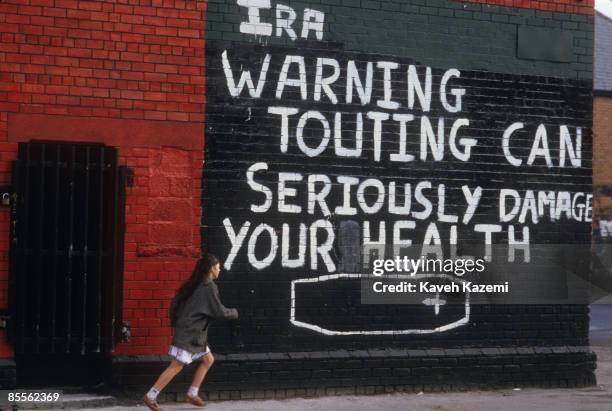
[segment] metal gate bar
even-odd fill
[[[50,334],[51,342],[51,351],[55,352],[56,326],[57,304],[57,296],[56,292],[57,286],[57,278],[58,272],[57,268],[58,260],[58,254],[56,251],[58,247],[59,225],[59,212],[60,170],[60,161],[61,159],[60,146],[57,146],[55,152],[55,161],[53,166],[54,176],[54,213],[52,219],[53,228],[52,235],[52,241],[51,246],[53,251],[52,256],[51,282],[50,280],[51,288],[52,309],[51,314],[51,330]]]
[[[100,147],[98,170],[99,176],[98,184],[99,186],[98,198],[100,199],[98,203],[99,207],[99,215],[103,217],[104,207],[104,156],[105,154],[104,147]],[[95,351],[99,352],[101,348],[101,324],[102,314],[101,310],[98,310],[96,318],[95,339],[97,343]],[[97,294],[97,305],[102,307],[102,276],[98,276],[97,288],[99,291]],[[103,231],[104,229],[103,218],[100,217],[98,227],[98,244],[103,244]],[[102,272],[103,263],[102,254],[99,252],[96,263],[98,272]]]
[[[86,326],[87,316],[87,289],[88,271],[87,267],[88,249],[88,231],[89,203],[89,171],[90,151],[90,147],[85,147],[86,153],[84,180],[85,190],[83,198],[84,203],[82,208],[84,213],[83,224],[83,254],[82,256],[83,272],[81,276],[81,307],[80,311],[82,314],[81,325],[82,329],[81,338],[81,354],[85,354],[85,341],[87,330]]]
[[[45,209],[44,195],[45,183],[45,145],[41,146],[40,157],[41,166],[39,169],[40,177],[39,191],[39,205],[38,226],[36,244],[36,251],[38,254],[42,254],[42,235],[43,225],[45,221],[44,217]],[[42,287],[37,285],[36,290],[36,301],[35,312],[36,314],[35,353],[40,353],[40,336],[41,313]],[[38,284],[42,284],[42,259],[36,259],[36,281]]]
[[[66,301],[67,306],[65,312],[66,318],[65,337],[64,341],[66,353],[70,352],[70,345],[72,334],[72,298],[69,297],[72,295],[72,272],[73,266],[71,263],[74,251],[73,244],[74,216],[74,186],[76,151],[76,147],[72,146],[70,149],[71,154],[70,169],[69,192],[69,214],[68,245],[68,259],[67,270],[65,278],[65,285],[68,297]]]

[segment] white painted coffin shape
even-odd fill
[[[358,330],[348,331],[330,330],[314,324],[296,320],[295,316],[296,304],[296,285],[307,283],[316,283],[340,279],[359,279],[372,276],[363,274],[350,274],[340,273],[308,278],[296,279],[291,282],[291,299],[290,322],[295,326],[312,330],[325,335],[393,335],[412,334],[427,334],[438,333],[446,331],[468,324],[470,316],[470,298],[469,291],[465,292],[464,310],[464,316],[457,320],[447,324],[440,325],[434,328],[428,329],[379,330]],[[427,278],[442,278],[454,282],[465,282],[461,278],[454,276],[442,274],[420,274],[413,276],[412,275],[394,275],[394,278],[404,279]]]

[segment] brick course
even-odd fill
[[[595,355],[585,348],[562,347],[531,347],[493,350],[479,349],[419,350],[396,349],[359,351],[335,350],[321,352],[267,353],[216,355],[214,371],[207,378],[201,394],[210,400],[267,399],[281,399],[295,397],[312,397],[330,395],[366,395],[394,392],[440,392],[524,387],[567,388],[594,385]],[[143,381],[153,381],[163,369],[168,356],[115,357],[112,377],[118,394],[136,397],[148,387]],[[191,381],[190,376],[193,366],[189,366],[161,393],[161,399],[181,401]]]
[[[73,1],[59,2],[13,1],[0,4],[2,58],[0,65],[5,111],[114,118],[163,120],[203,122],[203,37],[205,2],[188,1],[176,2],[143,2],[139,5],[104,2]]]
[[[545,1],[523,0],[466,0],[470,2],[511,7],[534,9],[548,11],[571,13],[577,13],[591,15],[593,14],[594,6],[594,0],[549,0]]]

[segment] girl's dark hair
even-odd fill
[[[172,301],[169,314],[173,327],[176,323],[177,315],[180,308],[183,304],[193,293],[197,287],[208,275],[211,270],[215,265],[220,263],[219,259],[214,254],[205,254],[198,260],[190,277],[181,285]]]

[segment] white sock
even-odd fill
[[[194,397],[198,396],[199,388],[200,387],[190,386],[187,393],[189,396]]]
[[[159,392],[156,388],[152,387],[147,393],[147,397],[151,400],[156,400],[157,397],[160,391]]]

